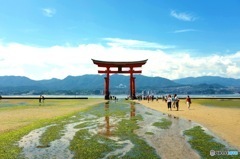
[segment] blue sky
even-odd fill
[[[150,76],[159,76],[172,79],[194,76],[201,76],[206,75],[236,78],[240,78],[240,9],[239,11],[240,1],[236,0],[223,1],[213,0],[209,1],[205,0],[130,0],[68,0],[11,0],[5,1],[1,0],[0,11],[0,75],[16,75],[27,76],[33,79],[65,78],[68,75],[80,75],[88,73],[93,74],[97,74],[97,67],[92,64],[91,58],[103,60],[136,60],[149,59],[147,64],[143,68],[143,74]]]

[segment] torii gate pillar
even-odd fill
[[[105,88],[104,92],[105,96],[105,99],[108,100],[110,95],[109,86],[110,81],[109,78],[110,73],[129,73],[130,75],[130,95],[131,99],[136,99],[136,92],[135,81],[135,77],[133,77],[133,74],[136,73],[142,73],[142,71],[140,70],[134,70],[134,68],[138,67],[138,68],[145,64],[148,61],[146,60],[139,61],[121,62],[105,61],[101,61],[92,59],[93,63],[97,65],[99,66],[97,67],[104,67],[107,69],[103,71],[101,70],[99,70],[98,73],[106,73],[105,82]],[[117,68],[117,70],[112,70],[109,68]],[[122,70],[122,68],[127,68],[130,70]]]
[[[133,77],[133,67],[130,67],[130,96],[132,99],[136,99],[135,86],[135,77]]]
[[[105,90],[104,88],[105,99],[108,100],[110,95],[109,86],[109,73],[107,73],[105,79],[104,77],[105,81]]]

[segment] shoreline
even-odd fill
[[[148,101],[144,100],[140,101],[135,101],[145,106],[161,112],[164,113],[170,114],[187,120],[195,122],[200,124],[208,129],[232,147],[237,149],[240,150],[240,134],[239,136],[240,128],[240,109],[238,108],[228,108],[210,107],[194,103],[194,100],[189,111],[188,109],[184,101],[185,100],[180,100],[179,107],[179,111],[176,111],[176,108],[173,108],[172,112],[167,109],[167,105],[164,101],[160,100],[156,101]]]
[[[42,94],[34,95],[30,94],[14,95],[7,95],[1,94],[2,98],[20,98],[39,98],[40,95],[44,95],[45,98],[81,98],[99,98],[104,99],[104,95],[85,94],[76,94],[68,95],[62,94],[56,95]],[[240,94],[190,94],[191,98],[194,99],[226,99],[240,99]],[[115,96],[119,99],[124,99],[128,97],[128,95],[124,94],[113,94],[113,96]],[[178,97],[181,99],[185,99],[187,95],[188,94],[178,94]],[[162,95],[158,94],[159,95],[154,95],[155,97],[162,98]]]

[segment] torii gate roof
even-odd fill
[[[139,61],[103,61],[92,59],[93,63],[97,65],[99,66],[97,67],[140,67],[146,63],[148,59]]]

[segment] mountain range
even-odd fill
[[[175,82],[181,84],[187,85],[191,85],[208,84],[217,84],[227,87],[239,87],[240,85],[240,79],[229,78],[225,78],[216,76],[203,76],[201,77],[190,77],[184,78],[173,80]]]
[[[54,78],[47,80],[33,80],[29,78],[22,76],[0,76],[0,94],[8,94],[37,93],[49,93],[56,94],[56,92],[66,94],[66,92],[73,93],[80,92],[81,95],[85,90],[85,93],[99,93],[103,90],[104,84],[104,79],[105,75],[83,75],[81,76],[68,76],[62,80]],[[160,77],[151,77],[140,75],[135,75],[136,79],[136,88],[138,91],[147,90],[153,90],[157,91],[160,90],[164,93],[168,91],[177,90],[182,93],[187,92],[203,93],[207,91],[213,93],[219,92],[219,90],[226,90],[222,92],[234,93],[239,92],[240,84],[240,79],[226,78],[215,76],[190,77],[181,79],[171,80]],[[121,93],[125,92],[129,90],[129,76],[119,75],[110,75],[110,90],[116,92]]]

